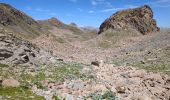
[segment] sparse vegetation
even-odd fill
[[[91,96],[93,100],[116,100],[116,98],[114,94],[110,91],[106,91],[104,94],[92,93]]]
[[[74,63],[70,63],[70,64],[63,63],[61,66],[57,67],[51,71],[54,73],[49,77],[55,80],[63,81],[65,79],[71,79],[69,80],[76,79],[84,79],[82,80],[87,79],[92,79],[94,78],[90,75],[86,75],[81,73],[81,71],[83,67],[83,65]]]
[[[138,36],[138,35],[137,31],[131,29],[121,30],[111,30],[111,29],[107,31],[102,34],[107,38],[117,37],[114,39],[119,38],[117,39],[122,38],[127,38],[127,36],[130,37],[134,36]]]
[[[0,68],[6,67],[10,67],[8,65],[0,63]]]
[[[67,25],[64,26],[64,27],[69,30],[71,30],[74,34],[79,35],[81,35],[83,32],[79,29],[73,26]]]
[[[152,52],[148,54],[147,52],[142,54],[141,52],[139,53],[132,52],[127,55],[123,55],[122,57],[115,59],[114,59],[112,63],[118,66],[124,65],[128,65],[136,67],[150,71],[155,72],[162,72],[168,74],[170,74],[170,66],[169,68],[170,64],[169,62],[170,58],[170,54],[169,47],[166,47],[166,48],[150,51]],[[144,59],[142,60],[137,60],[139,59]]]
[[[60,43],[65,43],[66,41],[62,38],[58,37],[60,38],[56,38],[55,40]]]
[[[44,98],[40,96],[38,96],[32,93],[31,90],[28,89],[23,87],[4,87],[0,86],[0,95],[2,100],[18,100],[16,99],[21,100],[44,100]]]
[[[53,99],[56,100],[60,100],[58,96],[53,96]]]

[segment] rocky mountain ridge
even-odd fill
[[[22,12],[16,9],[10,5],[2,3],[0,3],[0,26],[7,30],[13,31],[12,32],[16,35],[26,38],[32,38],[40,35],[43,34],[47,33],[47,31],[44,31],[39,23],[33,19],[29,16]]]

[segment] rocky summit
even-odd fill
[[[99,34],[103,32],[104,32],[109,29],[117,30],[121,30],[134,29],[138,31],[139,33],[144,34],[142,35],[148,34],[152,32],[156,32],[160,30],[157,26],[156,21],[157,20],[153,19],[153,12],[151,8],[147,5],[144,5],[144,6],[137,8],[125,10],[119,11],[114,14],[103,22],[100,27],[100,30],[98,34]]]

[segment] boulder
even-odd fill
[[[4,79],[2,82],[2,86],[9,87],[19,87],[20,85],[20,84],[17,80],[13,79]]]
[[[117,93],[125,93],[126,89],[126,88],[122,86],[119,86],[115,88],[117,91]]]

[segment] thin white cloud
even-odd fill
[[[94,6],[98,5],[96,4],[98,3],[94,0],[92,0],[91,4]]]
[[[152,5],[154,7],[170,7],[170,0],[155,0],[155,2],[149,2],[146,4]]]
[[[96,6],[100,4],[105,4],[107,2],[104,0],[91,0],[91,4],[94,6]]]
[[[57,14],[53,12],[50,12],[49,15],[53,16],[57,16]]]
[[[125,5],[125,8],[137,8],[139,6],[133,5]]]
[[[76,9],[80,12],[83,12],[83,9],[79,8]]]
[[[69,17],[73,17],[73,15],[69,13],[68,13],[64,16]]]
[[[49,10],[40,8],[36,8],[35,11],[40,12],[49,12]]]
[[[79,0],[68,0],[72,2],[77,2]]]
[[[92,10],[88,11],[88,13],[95,13],[93,12],[95,11]]]
[[[155,2],[160,3],[170,3],[170,0],[158,0]]]
[[[113,7],[99,11],[102,12],[110,12],[122,10],[124,9],[137,8],[139,6],[133,5],[125,5],[122,7]]]
[[[47,15],[54,16],[58,15],[56,13],[51,11],[47,9],[39,8],[33,8],[29,6],[28,6],[24,8],[28,11],[30,11],[36,13],[46,14]]]
[[[27,10],[31,10],[33,9],[29,6],[26,6],[25,9]]]
[[[126,8],[108,8],[110,9],[106,9],[99,11],[102,12],[109,12],[121,10]]]

